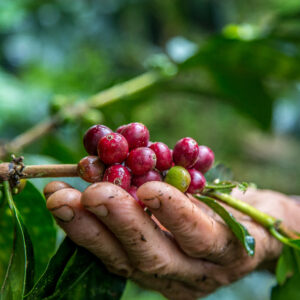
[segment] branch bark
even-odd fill
[[[125,98],[140,92],[152,86],[166,78],[166,75],[158,71],[149,71],[125,82],[114,86],[98,93],[90,97],[83,103],[78,103],[68,107],[66,107],[65,112],[75,118],[80,118],[91,108],[99,109],[106,105]],[[6,144],[0,146],[0,159],[3,159],[11,153],[19,153],[23,148],[37,140],[41,137],[47,134],[62,123],[65,116],[64,112],[59,112],[49,119],[45,120],[34,126],[32,128],[16,137],[11,141]]]
[[[54,164],[50,165],[31,165],[25,166],[23,170],[20,172],[19,179],[26,178],[32,178],[55,177],[75,177],[79,176],[77,169],[77,164]],[[3,181],[10,180],[11,176],[15,174],[14,169],[14,163],[0,163],[0,182]]]

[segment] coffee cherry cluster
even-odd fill
[[[128,192],[138,201],[136,194],[137,188],[146,182],[151,181],[164,181],[176,187],[183,192],[196,193],[200,193],[204,189],[206,182],[204,175],[212,166],[214,162],[214,154],[212,150],[206,146],[197,144],[195,140],[189,137],[183,138],[177,142],[173,150],[169,149],[167,145],[161,142],[149,142],[150,136],[149,131],[144,124],[136,122],[121,126],[114,132],[109,128],[103,125],[95,125],[88,129],[84,136],[83,141],[84,146],[89,156],[83,158],[78,164],[78,174],[85,180],[92,183],[102,181],[111,182],[123,188]]]

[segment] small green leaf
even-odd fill
[[[248,190],[249,184],[246,182],[242,182],[238,184],[238,189],[244,192],[246,192],[247,188]]]
[[[3,198],[3,202],[1,203],[0,210],[0,227],[1,231],[0,238],[0,283],[1,285],[4,280],[5,274],[6,272],[11,254],[13,243],[14,232],[14,228],[12,212],[9,207],[5,198],[4,196]]]
[[[300,250],[300,239],[289,239],[289,243],[288,244],[292,247],[298,250]]]
[[[276,268],[276,275],[277,281],[279,285],[283,285],[286,281],[288,278],[292,277],[295,272],[297,268],[297,263],[295,258],[296,254],[299,258],[300,254],[297,250],[291,248],[291,247],[285,245],[283,249],[282,253],[278,261]]]
[[[237,238],[238,238],[245,248],[248,254],[248,255],[253,256],[255,252],[255,242],[254,238],[250,235],[246,228],[236,220],[232,214],[230,213],[214,199],[206,196],[204,196],[192,195],[196,198],[203,202],[207,205],[222,218],[233,232]]]
[[[48,265],[46,270],[32,289],[25,297],[24,299],[29,300],[39,300],[43,298],[51,295],[55,290],[57,283],[67,264],[70,259],[76,250],[76,246],[69,238],[65,238],[64,240],[55,254],[51,259]]]
[[[271,294],[271,300],[293,300],[300,299],[300,291],[299,287],[300,279],[300,273],[298,272],[286,280],[285,284],[281,285],[278,285],[273,288]]]
[[[211,183],[208,182],[205,187],[205,188],[210,190],[211,191],[218,191],[218,192],[230,194],[233,191],[231,190],[237,186],[237,183],[236,183],[229,181],[223,181],[215,180],[215,182]]]
[[[23,295],[31,288],[33,284],[34,274],[34,264],[32,243],[18,211],[13,200],[10,189],[9,183],[5,180],[4,187],[5,195],[10,208],[12,212],[12,216],[14,221],[14,238],[12,251],[11,256],[4,281],[1,290],[1,299],[4,300],[10,299],[11,300],[18,300],[22,299]]]
[[[206,178],[208,182],[214,182],[215,180],[224,181],[232,180],[233,176],[231,169],[227,167],[223,164],[217,164],[217,165],[210,169],[205,175]]]

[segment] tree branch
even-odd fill
[[[27,178],[32,178],[55,177],[75,177],[79,176],[77,170],[77,164],[54,164],[50,165],[30,165],[26,166],[17,174],[20,179]],[[10,180],[12,176],[16,175],[14,165],[13,163],[0,163],[0,182]]]
[[[75,118],[81,118],[90,108],[99,108],[140,92],[168,77],[161,72],[157,71],[149,71],[125,82],[114,86],[98,93],[90,97],[83,103],[77,103],[66,108],[64,112],[60,111],[49,119],[45,120],[34,126],[32,128],[16,137],[11,141],[4,145],[0,146],[0,159],[6,157],[11,153],[18,153],[26,146],[32,143],[52,131],[55,127],[60,125],[63,121],[66,114],[70,114]]]

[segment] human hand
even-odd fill
[[[162,230],[160,224],[154,221],[126,191],[110,183],[97,183],[90,186],[81,194],[78,190],[73,189],[63,183],[53,182],[45,186],[45,193],[48,197],[47,206],[61,227],[74,242],[88,250],[99,258],[111,272],[130,278],[146,288],[157,290],[170,299],[196,299],[204,296],[212,292],[217,288],[235,281],[264,263],[276,259],[281,251],[281,244],[271,237],[265,229],[241,213],[231,210],[237,219],[245,225],[256,241],[256,252],[254,257],[250,257],[223,221],[206,206],[190,196],[186,196],[178,190],[168,184],[160,182],[149,182],[140,187],[138,191],[138,197],[148,208],[162,225],[166,227],[169,231]],[[234,191],[235,196],[274,216],[292,221],[286,214],[291,213],[288,208],[290,204],[289,198],[281,194],[269,191],[250,190],[243,194],[238,191]]]

